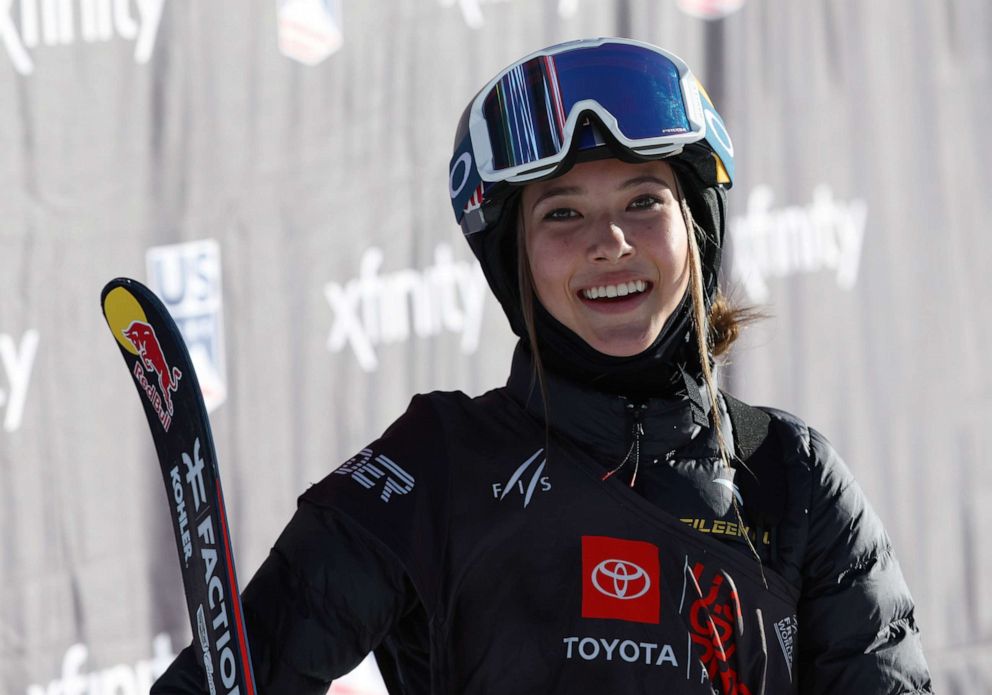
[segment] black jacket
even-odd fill
[[[921,693],[932,692],[908,593],[887,536],[847,468],[822,436],[786,412],[764,409],[771,417],[782,502],[773,526],[759,528],[737,471],[722,468],[713,433],[687,400],[635,403],[549,378],[547,418],[525,354],[517,353],[508,385],[473,400],[457,392],[416,396],[407,411],[384,435],[301,496],[299,509],[243,594],[256,679],[261,693],[320,693],[373,649],[390,693],[641,693]],[[154,687],[152,693],[203,692],[200,669],[188,648]],[[723,429],[732,446],[732,424],[724,411]]]

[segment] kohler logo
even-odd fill
[[[31,53],[38,48],[73,44],[79,41],[86,43],[104,42],[119,38],[135,42],[134,59],[139,65],[148,62],[153,51],[161,18],[164,0],[0,0],[0,36],[17,72],[24,75],[32,73],[35,66]]]

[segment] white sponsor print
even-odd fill
[[[621,640],[617,638],[609,639],[601,638],[571,636],[562,638],[566,649],[565,659],[579,658],[586,661],[622,661],[633,664],[640,663],[647,665],[679,667],[675,652],[670,644],[663,644],[640,642],[628,639]]]
[[[538,450],[514,471],[506,483],[492,483],[493,497],[501,501],[513,492],[523,495],[523,507],[527,508],[535,492],[539,489],[543,492],[551,491],[551,483],[548,476],[542,476],[546,463],[546,458],[542,458],[526,483],[522,478],[528,469],[536,462],[543,452],[543,448]]]
[[[212,411],[225,402],[227,395],[226,360],[223,321],[222,283],[220,247],[216,240],[208,239],[149,248],[145,254],[149,287],[162,299],[181,332],[191,358],[208,412]]]
[[[118,37],[135,43],[133,57],[138,64],[147,63],[153,51],[161,18],[164,0],[19,0],[0,0],[0,37],[17,72],[25,75],[33,73],[35,65],[30,51],[41,46],[48,47],[73,44],[80,40],[85,43],[106,42]]]
[[[2,427],[5,432],[13,432],[20,428],[23,418],[23,414],[39,340],[39,332],[29,328],[21,337],[19,342],[10,334],[0,333],[0,364],[5,380],[0,382],[0,408],[4,409]]]
[[[420,338],[435,336],[444,331],[461,334],[461,349],[464,354],[473,354],[478,346],[487,287],[485,278],[478,262],[455,261],[451,245],[442,243],[435,248],[433,265],[422,270],[406,269],[379,275],[385,256],[379,247],[368,247],[359,259],[359,276],[343,283],[329,282],[324,286],[324,294],[334,316],[327,342],[328,351],[338,352],[347,346],[351,348],[361,368],[370,372],[377,369],[379,362],[375,348],[379,345],[406,342],[412,333]]]
[[[792,672],[794,657],[795,637],[798,630],[798,622],[796,616],[791,616],[774,623],[775,632],[789,671],[790,681],[792,678]]]
[[[485,17],[482,11],[482,5],[499,4],[504,4],[512,0],[438,0],[440,7],[451,7],[457,4],[461,10],[465,22],[471,29],[479,28],[485,25]],[[569,19],[577,14],[579,7],[579,0],[558,0],[557,8],[559,17],[563,19]]]
[[[340,49],[343,43],[341,0],[279,0],[278,13],[278,40],[280,52],[287,57],[307,65],[316,65]]]
[[[383,490],[380,495],[380,500],[388,503],[393,494],[404,495],[412,491],[415,486],[414,477],[389,458],[381,454],[374,457],[371,449],[366,448],[337,468],[334,473],[340,475],[348,475],[356,482],[366,489],[372,489],[377,486],[380,480],[384,480]]]
[[[153,682],[164,673],[175,657],[170,637],[164,632],[152,638],[152,657],[133,664],[119,664],[97,671],[88,672],[85,668],[90,649],[84,644],[75,644],[69,647],[63,657],[60,676],[46,684],[32,684],[27,687],[26,695],[140,695],[148,693]]]
[[[764,302],[769,298],[768,278],[833,270],[838,287],[849,290],[853,288],[857,280],[867,220],[867,204],[863,199],[838,200],[828,185],[822,184],[815,187],[810,205],[772,208],[773,190],[768,185],[759,185],[750,192],[745,214],[732,219],[729,226],[733,247],[732,275],[743,285],[751,301]]]
[[[594,567],[591,574],[591,582],[597,591],[606,596],[620,600],[634,600],[643,596],[650,590],[651,584],[650,576],[643,568],[636,564],[628,561],[611,558],[604,560]]]

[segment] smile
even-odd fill
[[[648,283],[642,280],[637,280],[624,283],[607,285],[581,290],[581,295],[587,299],[615,298],[644,292],[648,287]]]

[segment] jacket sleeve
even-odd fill
[[[285,693],[324,695],[332,680],[350,671],[372,651],[404,616],[415,610],[419,602],[400,563],[388,551],[350,519],[303,501],[268,556],[244,590],[242,596],[254,673],[260,692],[270,695]],[[190,644],[151,689],[152,695],[207,694],[202,666]]]
[[[799,639],[798,669],[800,695],[855,693],[859,695],[933,693],[914,615],[914,605],[885,530],[844,463],[823,436],[811,428],[810,441],[813,457],[811,498],[809,508],[809,542],[803,569],[803,587],[798,607]]]
[[[438,416],[428,397],[417,396],[406,413],[379,438],[302,495],[295,515],[242,595],[254,672],[259,690],[266,695],[325,693],[332,680],[348,672],[398,628],[402,631],[415,623],[420,639],[436,595],[436,574],[444,544],[446,484],[446,450]],[[205,692],[203,671],[191,648],[187,648],[152,688],[152,695],[174,695]]]

